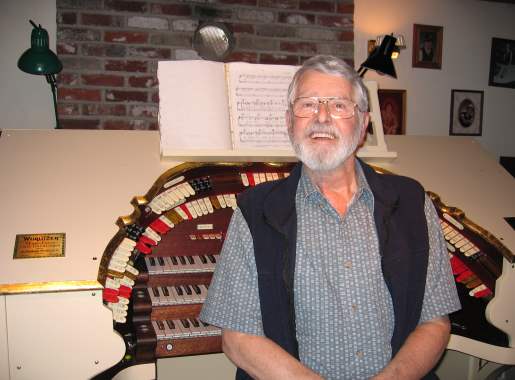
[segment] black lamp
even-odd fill
[[[32,20],[29,20],[33,28],[31,35],[31,47],[22,54],[17,63],[18,68],[27,73],[35,75],[44,75],[51,88],[53,97],[55,117],[56,119],[56,129],[60,129],[57,109],[56,90],[57,87],[55,74],[59,73],[63,67],[61,62],[55,53],[49,49],[49,37],[48,33],[41,25],[37,26]]]
[[[396,38],[392,35],[385,35],[380,46],[375,48],[370,54],[368,58],[362,63],[358,71],[358,73],[362,78],[368,69],[373,70],[381,74],[384,74],[392,77],[396,79],[397,78],[395,68],[391,57],[393,52],[396,48]]]

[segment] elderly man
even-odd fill
[[[290,139],[301,163],[297,164],[288,178],[258,186],[240,195],[201,317],[205,321],[222,328],[223,351],[238,368],[236,379],[417,379],[434,377],[431,371],[448,342],[450,326],[447,315],[460,307],[437,214],[421,186],[414,180],[398,176],[378,174],[354,155],[364,136],[369,119],[366,89],[354,70],[341,60],[330,56],[316,56],[306,61],[294,76],[288,92],[289,108],[286,115]]]

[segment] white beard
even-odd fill
[[[302,136],[297,136],[293,131],[293,125],[289,126],[288,131],[291,143],[298,159],[304,163],[307,167],[313,171],[329,171],[337,168],[353,155],[360,142],[361,132],[359,127],[355,126],[354,130],[350,136],[346,138],[341,134],[339,130],[332,125],[322,124],[315,120],[304,132]],[[319,146],[315,143],[311,144],[310,141],[312,133],[322,133],[331,135],[337,142],[336,146]]]

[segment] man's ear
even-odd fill
[[[292,124],[291,124],[293,120],[292,121],[292,116],[289,108],[285,112],[285,119],[287,128],[290,129]]]

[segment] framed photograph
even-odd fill
[[[492,86],[515,88],[515,40],[511,40],[498,38],[492,38],[489,79],[489,85]]]
[[[412,65],[414,67],[434,69],[441,69],[442,63],[443,27],[426,25],[414,24],[413,35],[413,42]]]
[[[406,90],[401,90],[379,89],[378,92],[379,103],[384,134],[387,135],[401,135],[405,134]]]
[[[483,96],[484,91],[466,90],[452,90],[451,97],[451,106],[450,127],[449,134],[452,135],[478,136],[482,135]]]

